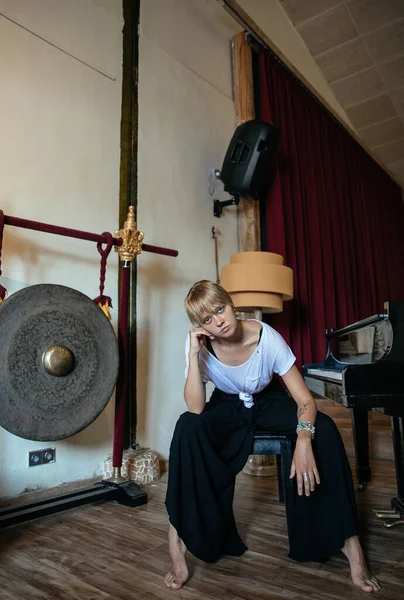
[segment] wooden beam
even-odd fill
[[[236,122],[238,126],[244,122],[255,118],[254,95],[252,63],[252,58],[250,45],[246,41],[245,32],[241,33],[233,37],[232,44],[233,79],[234,83],[234,98],[236,114]],[[259,202],[241,199],[238,208],[238,217],[239,251],[255,251],[260,250],[260,223]]]
[[[296,68],[255,22],[241,7],[235,0],[220,0],[226,10],[238,23],[255,37],[259,41],[277,55],[284,64],[294,75],[340,124],[347,132],[363,149],[390,177],[402,189],[402,184],[378,157],[373,153],[356,133],[339,115],[335,110],[311,84]]]

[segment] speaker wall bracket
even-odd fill
[[[236,196],[224,201],[220,201],[216,199],[213,200],[213,212],[214,216],[220,218],[222,214],[223,210],[223,208],[229,206],[234,205],[238,205],[239,203],[239,198],[240,197]]]

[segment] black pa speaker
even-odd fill
[[[271,123],[260,120],[250,120],[238,126],[232,138],[224,159],[223,165],[220,174],[220,178],[223,182],[225,191],[232,195],[257,200],[264,195],[269,176],[270,162],[277,149],[280,135],[279,129]]]

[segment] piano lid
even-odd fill
[[[385,361],[404,364],[404,301],[386,302],[384,313],[378,314],[339,329],[326,329],[327,352],[325,359],[320,363],[305,365],[305,367],[340,371],[350,365],[367,365]]]
[[[357,406],[392,406],[398,403],[402,405],[404,398],[404,377],[402,376],[404,364],[404,301],[402,302],[388,302],[385,306],[385,313],[373,316],[343,328],[335,330],[327,330],[326,337],[328,346],[326,358],[322,362],[303,365],[303,374],[308,387],[320,396],[325,397],[350,407]]]
[[[372,364],[387,356],[390,352],[393,342],[393,329],[390,322],[387,318],[378,322],[338,336],[338,342],[337,346],[338,350],[338,360],[347,364]]]

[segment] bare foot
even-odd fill
[[[179,589],[185,584],[188,579],[188,575],[189,575],[185,557],[187,549],[186,549],[185,545],[179,537],[175,528],[170,523],[169,530],[169,549],[171,560],[171,571],[165,576],[164,581],[167,586],[172,589]]]
[[[360,544],[358,536],[352,536],[346,540],[344,546],[341,550],[347,557],[350,563],[352,582],[363,591],[367,592],[371,592],[379,590],[380,586],[376,578],[369,573],[361,545]]]

